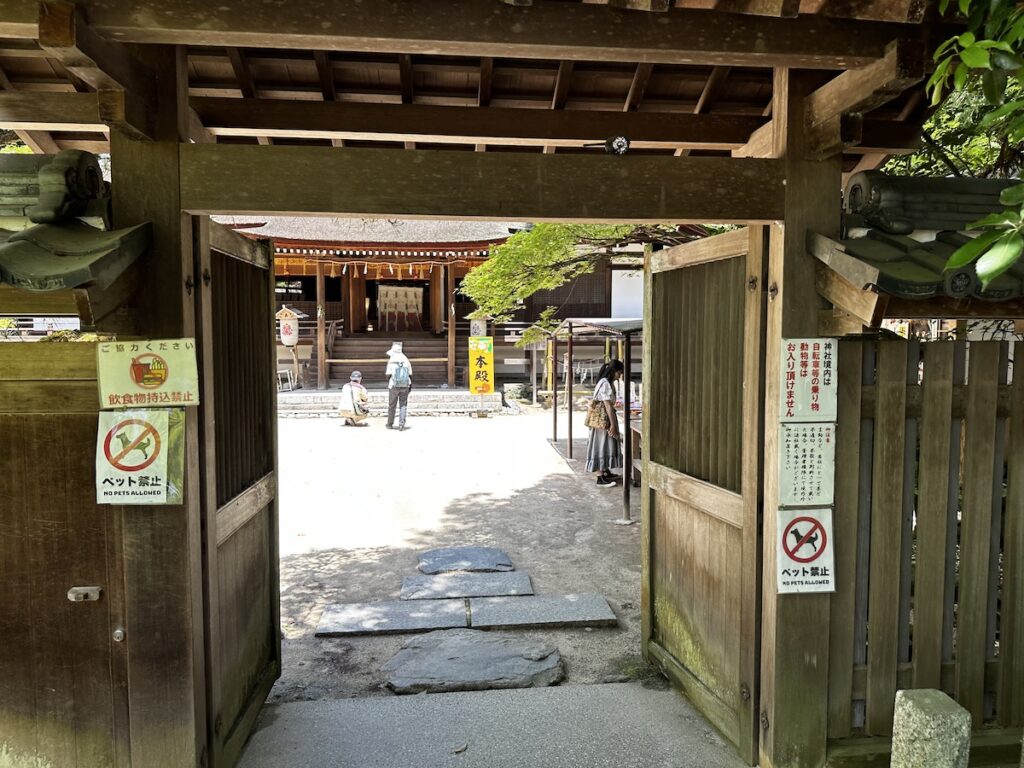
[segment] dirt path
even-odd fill
[[[440,546],[475,544],[501,547],[510,554],[518,570],[530,573],[537,594],[603,593],[620,619],[620,629],[522,631],[525,635],[544,639],[559,647],[566,662],[569,685],[644,675],[639,660],[640,526],[623,527],[610,524],[621,512],[621,491],[598,489],[590,478],[573,474],[548,442],[550,414],[537,414],[476,420],[465,417],[411,418],[408,432],[387,431],[379,418],[368,428],[342,428],[337,419],[281,419],[280,426],[283,673],[271,696],[270,702],[382,695],[380,667],[403,644],[404,636],[317,639],[312,636],[325,604],[397,599],[403,576],[415,573],[417,552]]]

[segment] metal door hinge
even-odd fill
[[[186,276],[184,283],[187,295],[191,296],[195,283],[192,274]]]
[[[77,586],[69,589],[67,593],[68,600],[72,602],[98,601],[102,594],[102,588],[98,586]]]
[[[769,285],[768,291],[768,296],[770,301],[774,301],[778,294],[779,290],[777,284],[774,282]]]
[[[212,278],[209,268],[204,268],[202,275],[203,282],[205,286],[209,286],[211,282]]]
[[[753,292],[757,290],[759,280],[756,276],[752,276],[748,279],[747,288],[748,286],[748,291]]]

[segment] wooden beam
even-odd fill
[[[679,148],[729,149],[743,145],[763,121],[758,117],[725,116],[670,113],[563,110],[532,110],[491,107],[459,107],[286,100],[195,97],[190,102],[207,129],[218,136],[268,136],[428,142],[437,143],[578,147],[589,142],[605,141],[609,136],[626,135],[635,148]]]
[[[493,83],[493,73],[494,61],[493,57],[481,57],[480,61],[477,104],[478,107],[486,107],[490,105]],[[475,147],[476,152],[486,152],[486,143],[477,143]]]
[[[330,53],[326,51],[314,51],[313,53],[323,98],[327,102],[332,102],[336,100],[337,94],[333,70],[330,58]]]
[[[475,0],[318,0],[308,13],[297,13],[289,4],[227,4],[196,0],[81,0],[93,29],[103,36],[126,43],[256,47],[563,60],[747,66],[785,66],[820,69],[844,69],[863,66],[883,57],[887,43],[908,33],[906,25],[801,16],[794,19],[733,15],[724,24],[721,11],[674,9],[667,14],[609,13],[607,7],[542,0],[525,9]],[[0,28],[12,37],[34,37],[34,6],[27,2],[16,2]],[[330,25],[310,25],[309,18],[330,19]]]
[[[22,142],[31,149],[34,154],[56,154],[61,150],[47,131],[15,129],[15,133]],[[0,90],[8,92],[16,90],[4,71],[0,67]]]
[[[268,248],[263,245],[271,241],[243,236],[236,231],[218,222],[210,221],[209,226],[209,239],[211,248],[234,258],[254,265],[263,269],[270,268],[271,257]]]
[[[860,69],[852,69],[838,76],[815,91],[807,98],[805,109],[805,119],[809,127],[813,127],[833,120],[846,113],[866,113],[883,105],[923,79],[925,71],[925,56],[923,46],[917,41],[897,40],[887,47],[884,58]]]
[[[623,108],[623,112],[630,112],[636,110],[639,106],[642,100],[653,70],[654,64],[641,63],[637,65]]]
[[[858,113],[845,113],[834,116],[827,121],[808,126],[806,143],[808,159],[818,160],[841,154],[847,149],[861,143],[863,136],[863,116]]]
[[[128,91],[140,98],[146,97],[152,90],[152,77],[123,45],[103,38],[87,25],[82,7],[63,0],[50,0],[39,5],[39,44],[48,56],[59,61],[64,68],[96,90],[117,90]]]
[[[391,150],[312,147],[192,144],[181,147],[182,208],[195,213],[335,214],[425,217],[617,222],[729,222],[770,221],[780,217],[785,196],[780,162],[768,160],[735,160],[728,158],[677,158],[652,156],[558,155]]]
[[[44,316],[59,315],[78,315],[77,308],[73,292],[69,290],[38,292],[21,290],[5,284],[0,284],[0,315],[40,315]]]
[[[574,61],[568,60],[559,62],[558,71],[556,77],[551,104],[551,109],[563,109],[566,104],[571,86],[571,81],[575,66]]]
[[[82,132],[100,132],[106,127],[100,119],[96,94],[47,92],[5,91],[0,94],[0,125],[12,129],[28,131],[56,130]]]
[[[853,317],[863,326],[877,329],[885,315],[889,296],[855,286],[824,264],[816,264],[816,286],[819,294],[836,308]]]
[[[637,10],[653,12],[664,12],[669,10],[671,6],[672,0],[606,0],[611,7],[630,10]]]
[[[400,54],[398,58],[399,62],[401,97],[402,103],[407,104],[413,104],[415,96],[414,74],[411,54]]]
[[[845,129],[838,120],[812,127],[808,132],[826,145],[828,141],[839,142],[844,136],[843,151],[848,154],[877,155],[910,154],[920,149],[920,127],[909,123],[854,118],[848,118]],[[776,131],[774,121],[769,121],[752,133],[749,142],[731,152],[733,157],[773,157],[776,144]],[[824,145],[818,144],[816,152],[819,157]],[[860,138],[856,140],[858,130]],[[812,152],[811,159],[816,155]]]
[[[750,14],[763,16],[794,17],[799,13],[801,4],[800,0],[717,0],[714,7],[718,11],[737,14]]]
[[[715,66],[712,70],[706,82],[699,98],[693,110],[693,114],[699,114],[707,110],[721,89],[732,67]],[[685,156],[689,154],[689,149],[681,148],[676,150],[676,156]]]

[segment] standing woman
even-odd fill
[[[623,467],[620,429],[615,407],[616,395],[614,383],[622,377],[624,368],[622,361],[613,359],[603,365],[600,371],[587,418],[587,424],[590,429],[588,446],[586,471],[597,473],[597,486],[603,488],[614,487],[619,476],[612,473],[612,469]],[[605,412],[602,418],[601,409]]]

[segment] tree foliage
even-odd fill
[[[1022,166],[1021,144],[1024,135],[1024,6],[1008,0],[958,0],[954,8],[951,0],[940,0],[940,12],[945,15],[956,14],[967,30],[944,41],[935,52],[936,69],[926,85],[934,105],[943,104],[925,131],[926,152],[917,159],[908,160],[905,171],[947,175],[1010,176],[1019,174]],[[951,255],[947,268],[961,267],[974,261],[979,278],[985,286],[1009,268],[1024,251],[1024,184],[1006,189],[999,200],[1006,208],[974,222],[969,228],[982,230],[981,235]]]
[[[460,290],[479,307],[474,316],[491,318],[499,322],[508,321],[527,298],[539,291],[554,289],[592,271],[601,258],[607,258],[616,246],[639,243],[677,244],[695,239],[709,233],[703,228],[660,225],[608,225],[541,223],[512,235],[505,243],[495,248],[486,262],[468,273]],[[554,317],[559,307],[548,307],[524,341],[528,342],[541,331],[548,330],[558,322]]]

